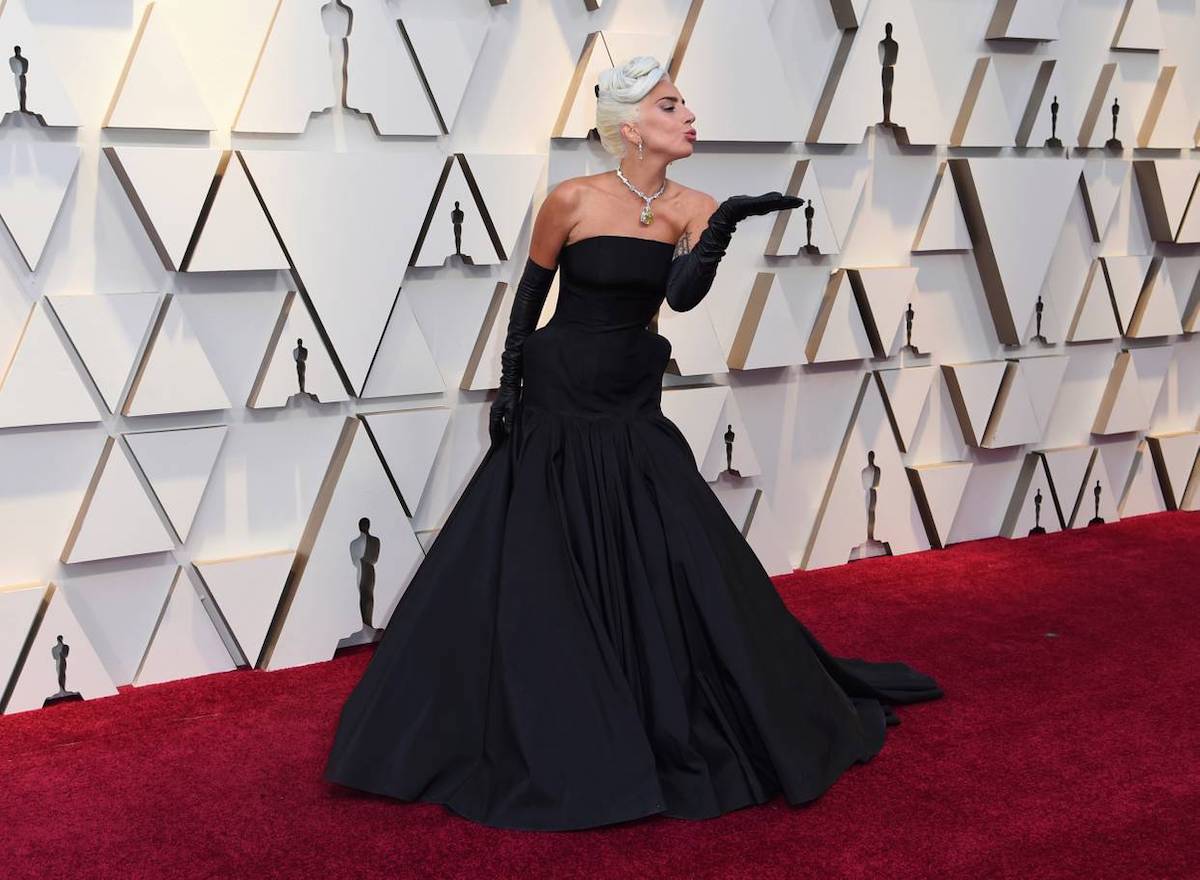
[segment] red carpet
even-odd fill
[[[368,658],[363,650],[328,663],[274,673],[240,671],[145,688],[124,689],[121,696],[0,718],[0,878],[267,877],[664,878],[1200,878],[1200,708],[1200,515],[1169,512],[1040,539],[975,541],[943,551],[869,561],[777,580],[790,607],[834,653],[906,661],[938,678],[944,699],[897,710],[901,718],[877,759],[853,767],[817,802],[793,809],[781,799],[702,823],[656,817],[593,831],[546,833],[502,831],[471,824],[435,805],[409,805],[328,786],[319,777],[337,711]]]

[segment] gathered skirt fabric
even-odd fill
[[[330,781],[407,801],[439,802],[461,816],[495,827],[549,831],[594,827],[659,813],[680,818],[709,818],[783,794],[791,805],[817,799],[852,763],[869,761],[882,748],[890,705],[940,697],[936,681],[903,663],[833,657],[786,608],[761,564],[702,476],[679,428],[657,409],[598,415],[556,411],[523,401],[511,435],[487,451],[404,594],[361,680],[344,706],[324,776]]]

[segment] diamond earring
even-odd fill
[[[643,146],[642,142],[640,140],[637,145],[638,147],[638,156],[639,160],[644,159]]]

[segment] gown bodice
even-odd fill
[[[548,323],[528,336],[523,343],[522,406],[567,416],[632,418],[660,414],[662,378],[669,361],[672,343],[646,326],[664,299],[674,245],[657,239],[616,235],[601,235],[578,240],[561,249],[559,257],[560,282],[556,309]]]
[[[617,330],[646,327],[663,300],[674,244],[656,239],[617,235],[600,235],[581,239],[562,248],[559,257],[560,284],[557,307],[551,322],[595,330]]]

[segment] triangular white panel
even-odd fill
[[[725,510],[756,554],[764,568],[772,577],[792,573],[796,568],[788,553],[788,528],[771,508],[768,498],[760,487],[738,484],[734,481],[720,480],[712,488]]]
[[[43,302],[32,307],[12,359],[0,377],[0,428],[7,427],[99,421],[99,413],[75,366],[64,347]]]
[[[618,65],[625,59],[646,55],[659,59],[661,63],[668,64],[674,50],[677,35],[669,33],[656,34],[618,33],[606,30],[589,33],[585,38],[551,135],[554,138],[586,138],[594,130],[597,104],[595,90],[601,72]]]
[[[287,295],[285,291],[256,289],[249,284],[245,290],[205,290],[204,294],[177,298],[177,305],[182,307],[228,398],[240,404],[247,401],[262,367],[265,352],[275,330],[279,326],[283,304]]]
[[[177,295],[168,295],[165,311],[158,328],[147,347],[136,379],[125,404],[124,414],[132,416],[152,414],[227,409],[230,404],[197,337],[192,329]]]
[[[1132,338],[1146,338],[1183,333],[1175,290],[1168,271],[1161,257],[1154,260],[1142,289],[1125,334]]]
[[[1188,509],[1189,495],[1195,495],[1188,489],[1194,487],[1197,477],[1197,456],[1200,451],[1200,433],[1192,431],[1152,435],[1146,438],[1153,455],[1163,495],[1169,509]]]
[[[1134,162],[1134,167],[1142,203],[1150,233],[1156,241],[1175,242],[1180,230],[1200,172],[1200,161],[1184,159],[1167,160],[1139,160]]]
[[[1059,24],[1066,0],[996,0],[996,7],[986,33],[986,39],[1006,39],[1036,41],[1052,41],[1060,38]]]
[[[1148,430],[1152,408],[1143,395],[1136,365],[1129,351],[1122,351],[1117,354],[1103,393],[1101,403],[1091,430],[1097,434],[1110,434]]]
[[[1122,488],[1122,483],[1111,478],[1110,471],[1101,451],[1104,447],[1098,447],[1080,491],[1079,503],[1073,520],[1070,524],[1072,528],[1087,528],[1097,516],[1103,519],[1106,524],[1118,521],[1123,514],[1119,513],[1117,504]]]
[[[821,192],[828,211],[829,220],[839,247],[846,242],[852,224],[856,216],[868,180],[874,167],[874,162],[866,156],[844,155],[822,157],[820,177]]]
[[[166,563],[155,561],[148,565],[131,565],[131,560],[121,559],[118,565],[85,566],[86,573],[73,573],[58,586],[65,594],[114,683],[119,686],[131,684],[179,567],[173,559]]]
[[[331,659],[341,640],[359,634],[364,626],[360,614],[358,571],[351,555],[351,543],[359,538],[361,518],[369,519],[370,535],[379,539],[379,555],[376,563],[371,626],[384,628],[424,555],[378,455],[366,431],[357,420],[349,420],[323,488],[306,527],[298,555],[307,561],[294,574],[293,595],[284,601],[278,638],[267,649],[266,668],[276,669]]]
[[[1022,147],[1043,147],[1049,142],[1061,150],[1069,144],[1072,133],[1078,131],[1083,109],[1076,98],[1077,86],[1068,78],[1066,66],[1052,58],[1041,61],[1035,76],[1021,118],[1017,127],[1016,144]],[[1053,139],[1057,140],[1059,144],[1053,144]]]
[[[708,456],[714,436],[717,432],[716,427],[725,409],[729,391],[727,386],[711,385],[691,388],[674,389],[663,394],[662,411],[681,431],[689,444],[698,469],[703,467]]]
[[[185,268],[188,272],[265,270],[288,269],[289,265],[251,187],[242,163],[234,153],[227,163],[214,200],[194,249]]]
[[[214,129],[214,121],[200,94],[192,72],[182,54],[165,4],[152,2],[147,5],[103,125],[110,127],[208,131]]]
[[[969,363],[943,364],[942,368],[965,441],[972,446],[982,445],[984,434],[999,392],[1008,364],[1004,359]]]
[[[33,142],[10,142],[0,149],[0,215],[30,270],[36,270],[79,160],[80,149],[75,143]]]
[[[1115,136],[1125,148],[1133,147],[1135,127],[1140,121],[1140,117],[1128,100],[1129,90],[1125,83],[1118,65],[1113,61],[1102,66],[1081,123],[1077,139],[1077,146],[1084,149],[1104,147],[1114,135],[1114,121],[1112,113],[1115,105],[1117,109]]]
[[[1029,323],[1083,167],[1082,160],[1027,158],[953,159],[949,160],[972,233],[973,248],[997,334],[1003,344],[1021,344],[1020,330]]]
[[[854,295],[848,272],[838,272],[830,277],[806,345],[806,355],[810,363],[864,359],[872,356],[872,349]]]
[[[861,143],[866,128],[884,120],[879,42],[885,38],[885,23],[893,26],[892,38],[899,46],[892,90],[891,122],[903,128],[895,134],[908,144],[938,144],[947,136],[937,85],[927,63],[928,56],[909,0],[893,0],[869,6],[864,21],[855,33],[844,35],[843,40],[852,40],[843,65],[834,64],[806,139],[810,142],[841,144]],[[722,50],[715,48],[709,57],[717,57]],[[691,94],[682,86],[683,94]]]
[[[1165,66],[1161,70],[1138,134],[1138,146],[1144,148],[1175,149],[1187,149],[1195,146],[1195,117],[1184,89],[1183,79],[1177,66]]]
[[[8,47],[20,47],[21,53],[31,64],[27,71],[25,87],[26,95],[26,112],[34,114],[43,125],[78,127],[81,121],[68,95],[41,42],[38,29],[30,21],[22,2],[0,0],[0,45]],[[19,90],[15,86],[4,90],[4,97],[0,102],[0,113],[20,113]]]
[[[795,364],[806,343],[799,333],[777,276],[772,272],[759,272],[727,358],[728,366],[734,369],[754,369]]]
[[[235,666],[202,601],[185,570],[181,568],[177,574],[149,645],[133,683],[139,686],[232,670]]]
[[[1082,445],[1044,450],[1039,452],[1050,479],[1053,495],[1061,527],[1070,527],[1076,518],[1076,512],[1083,494],[1086,478],[1094,466],[1093,461],[1098,456],[1094,447]]]
[[[913,252],[962,251],[971,250],[971,241],[952,176],[948,171],[947,163],[942,163],[923,217],[912,247]]]
[[[775,222],[764,253],[772,255],[791,255],[803,253],[810,245],[818,254],[835,254],[840,250],[840,244],[831,223],[823,193],[820,186],[815,161],[805,159],[797,162],[785,193],[806,201],[805,207],[777,212]]]
[[[518,155],[467,153],[462,157],[481,194],[487,211],[499,240],[505,259],[512,259],[525,219],[529,214],[533,195],[546,163],[542,155]]]
[[[344,153],[293,151],[243,151],[242,155],[318,315],[356,392],[360,391],[397,294],[443,162],[437,150],[401,155],[391,151]]]
[[[499,263],[501,259],[489,235],[484,216],[485,206],[481,206],[475,199],[460,162],[453,156],[448,163],[449,170],[433,208],[430,222],[420,243],[412,265],[420,267],[442,267],[447,259],[456,253],[456,244],[454,216],[461,211],[461,219],[458,225],[459,250],[474,265],[489,265]]]
[[[438,394],[445,390],[445,382],[431,351],[406,295],[401,291],[388,319],[388,326],[362,393],[363,397],[388,397],[412,394]]]
[[[421,135],[436,136],[442,133],[420,75],[401,32],[400,22],[384,3],[359,3],[353,6],[353,23],[347,40],[348,48],[344,102],[346,107],[369,115],[376,132],[381,135]]]
[[[675,312],[665,305],[659,311],[657,332],[671,343],[670,361],[681,376],[693,376],[724,373],[728,370],[723,346],[716,332],[707,303],[702,302],[697,306],[683,313]]]
[[[1077,304],[1071,324],[1066,337],[1068,342],[1084,342],[1111,339],[1121,335],[1121,329],[1118,325],[1105,273],[1099,260],[1093,260],[1083,291]]]
[[[487,25],[468,19],[443,19],[414,15],[401,19],[401,25],[416,57],[422,73],[447,132],[452,131],[469,81],[475,68],[488,30]]]
[[[1176,346],[1165,344],[1159,345],[1143,346],[1129,351],[1136,365],[1140,392],[1148,408],[1148,413],[1152,415],[1156,409],[1177,350]]]
[[[419,506],[447,431],[451,411],[445,407],[422,407],[407,410],[383,411],[364,414],[363,419],[382,456],[384,464],[394,480],[409,511],[415,511]]]
[[[247,405],[256,408],[283,407],[300,392],[298,369],[299,356],[297,350],[303,345],[305,369],[304,392],[316,395],[318,402],[323,403],[347,400],[345,388],[302,298],[294,292],[289,292],[285,298],[279,320],[265,354]]]
[[[24,644],[31,630],[36,615],[46,593],[46,584],[20,584],[0,587],[0,697],[7,687]]]
[[[483,310],[466,312],[455,318],[457,325],[477,329],[463,336],[472,343],[458,386],[464,390],[478,390],[495,389],[499,385],[501,369],[501,355],[505,345],[508,318],[521,275],[521,267],[515,264],[508,269],[515,271],[511,281],[501,281],[485,284],[486,304]],[[547,321],[556,308],[559,276],[556,272],[540,314],[539,325]],[[390,338],[404,329],[401,325],[394,325],[385,331],[377,357],[388,357],[395,346]],[[462,291],[470,289],[464,285],[452,296],[446,295],[446,302],[461,306],[470,296]],[[443,336],[435,325],[430,337],[435,340]],[[437,320],[426,313],[424,319],[427,324]],[[438,311],[438,318],[447,313],[444,305]],[[409,292],[415,288],[415,284],[408,287]],[[663,304],[662,308],[665,312],[669,307]],[[410,302],[410,307],[415,307],[416,303]]]
[[[1014,141],[1014,128],[991,56],[984,56],[977,60],[950,137],[949,145],[964,147],[1003,147],[1012,145]]]
[[[1069,357],[1065,355],[1049,355],[1045,356],[1022,358],[1018,363],[1018,367],[1024,374],[1025,382],[1039,429],[1039,434],[1044,433],[1048,427],[1055,403],[1069,363]]]
[[[1135,255],[1133,256],[1107,257],[1101,258],[1115,309],[1120,321],[1122,332],[1127,332],[1144,285],[1150,271],[1153,260],[1151,256]]]
[[[330,74],[329,36],[323,26],[321,9],[329,0],[279,0],[276,12],[233,128],[233,132],[280,133],[303,134],[311,115],[331,108],[339,99]]]
[[[1146,441],[1142,439],[1136,451],[1120,502],[1119,511],[1122,518],[1167,510],[1166,501],[1162,494],[1161,485],[1156,477],[1151,454]],[[1111,487],[1116,492],[1121,486]]]
[[[286,550],[221,560],[195,561],[193,565],[213,598],[250,666],[256,664],[294,559],[295,551]]]
[[[142,147],[123,146],[103,148],[166,268],[176,272],[182,263],[223,154],[220,149],[189,149],[174,147]]]
[[[757,141],[788,142],[801,140],[803,135],[798,101],[781,61],[766,10],[758,3],[745,3],[740,0],[704,0],[695,4],[687,18],[669,68],[672,80],[693,105],[705,108],[705,118],[698,117],[697,126],[701,138],[712,141]],[[720,56],[748,82],[754,82],[759,106],[745,98],[710,60]],[[761,113],[760,106],[771,106],[781,109],[779,113]]]
[[[934,366],[917,366],[908,368],[881,370],[875,373],[883,389],[885,404],[895,430],[899,447],[902,452],[909,450],[918,424],[925,409],[936,373]]]
[[[867,542],[869,493],[863,489],[870,482],[875,482],[874,540],[888,544],[893,555],[929,548],[930,544],[920,509],[915,498],[876,382],[864,375],[858,400],[816,517],[803,560],[803,568],[817,568],[846,562],[857,547]],[[872,458],[878,480],[874,481],[871,470]]]
[[[863,319],[870,331],[878,334],[878,349],[875,355],[881,357],[894,355],[904,343],[905,337],[904,329],[907,307],[916,297],[919,268],[906,266],[883,266],[851,270],[851,278],[860,283],[855,286],[855,293],[859,298],[860,307],[864,307]]]
[[[17,671],[11,696],[5,708],[6,714],[41,708],[45,700],[59,693],[58,662],[53,652],[57,649],[59,635],[67,647],[65,670],[65,691],[78,693],[85,700],[117,694],[117,690],[84,630],[75,616],[63,591],[52,585],[49,602],[21,669]]]
[[[116,411],[135,362],[144,342],[159,301],[159,293],[142,294],[88,295],[55,296],[47,298],[110,411]]]
[[[62,562],[71,563],[172,550],[174,543],[154,508],[126,455],[113,438],[109,438],[97,466],[97,473],[81,508],[62,554]]]
[[[932,546],[943,547],[947,544],[973,465],[970,460],[963,460],[913,466],[907,468],[914,491],[928,516],[927,531],[931,529],[936,533],[930,539]]]
[[[1085,162],[1081,184],[1081,188],[1091,227],[1093,240],[1099,242],[1103,240],[1114,210],[1121,192],[1129,176],[1132,167],[1131,163],[1122,159],[1106,158],[1090,158]]]
[[[1176,235],[1175,241],[1179,244],[1200,244],[1200,200],[1193,199]]]
[[[1054,533],[1062,530],[1055,506],[1049,477],[1043,458],[1035,453],[1029,453],[1022,464],[1019,476],[1001,532],[1005,537],[1014,538],[1034,537],[1030,531],[1041,528],[1044,534]]]
[[[186,541],[193,521],[214,466],[227,430],[224,425],[125,434],[125,438],[143,474],[167,515],[181,542]]]
[[[984,435],[983,447],[1000,448],[1038,442],[1041,437],[1041,429],[1032,404],[1029,378],[1021,368],[1020,362],[1010,362]]]
[[[1158,6],[1158,0],[1125,0],[1125,7],[1112,42],[1112,49],[1155,51],[1163,50],[1165,41]]]
[[[700,460],[699,469],[704,479],[711,483],[719,480],[722,474],[730,467],[744,478],[762,474],[762,469],[751,439],[750,431],[744,420],[732,389],[727,391],[714,429],[711,433],[708,450]]]

